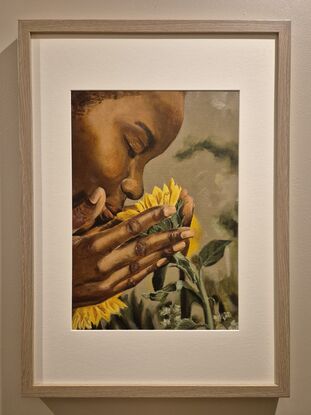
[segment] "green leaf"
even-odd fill
[[[156,301],[163,302],[165,301],[167,297],[170,292],[176,291],[176,283],[172,283],[167,285],[160,290],[154,292],[141,294],[143,297],[152,301]]]
[[[208,325],[206,324],[202,324],[194,322],[192,319],[188,318],[183,318],[177,323],[174,329],[177,330],[187,330],[208,329]]]
[[[181,312],[181,317],[184,318],[188,318],[191,316],[191,312],[192,304],[195,302],[200,305],[202,306],[203,302],[201,297],[199,293],[195,292],[189,285],[187,287],[185,284],[181,292],[181,307],[182,305]]]
[[[183,206],[183,201],[181,200],[179,200],[176,205],[176,212],[170,219],[174,230],[175,229],[181,227],[183,223],[183,219],[181,211]]]
[[[164,302],[168,295],[168,293],[161,291],[163,290],[158,290],[160,291],[149,293],[143,293],[142,296],[146,299],[150,299],[148,300],[155,301]]]
[[[177,324],[175,328],[177,330],[191,330],[195,329],[197,325],[192,319],[188,318],[183,318],[185,319],[181,319]]]
[[[163,266],[165,267],[161,267],[155,270],[152,279],[152,283],[154,291],[157,291],[162,289],[164,284],[167,267],[168,266]]]
[[[216,263],[223,257],[226,246],[232,242],[229,240],[213,240],[207,244],[203,247],[199,254],[200,259],[203,266],[208,267],[213,265]]]
[[[169,218],[165,219],[159,223],[154,225],[150,228],[148,230],[145,234],[148,235],[155,233],[171,230],[176,229],[182,226],[183,222],[181,211],[183,205],[183,201],[179,200],[176,205],[176,213]]]
[[[198,281],[198,277],[197,272],[195,268],[189,259],[185,257],[182,253],[178,253],[173,256],[171,260],[170,265],[178,268],[185,272],[185,274],[189,277],[192,282],[196,282]]]
[[[200,270],[202,268],[202,264],[201,259],[199,255],[193,255],[191,258],[192,263],[193,263],[198,270]]]

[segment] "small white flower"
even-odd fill
[[[222,313],[222,318],[224,321],[232,317],[231,312],[226,312]]]
[[[161,324],[161,326],[165,329],[166,329],[170,328],[171,324],[170,319],[163,319],[160,324]]]
[[[213,315],[214,322],[217,324],[221,322],[221,315],[219,314],[215,314],[217,315]]]
[[[238,322],[237,322],[234,320],[232,320],[230,326],[227,328],[230,330],[237,330],[238,328]]]
[[[171,309],[170,311],[170,307],[165,307],[165,306],[161,308],[159,313],[161,317],[164,317],[170,315]]]

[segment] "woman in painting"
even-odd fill
[[[143,173],[145,165],[152,159],[163,153],[176,137],[183,122],[184,104],[184,92],[149,92],[78,91],[72,93],[72,149],[73,213],[73,309],[86,310],[91,305],[102,305],[112,299],[116,300],[112,307],[120,308],[122,303],[117,297],[124,291],[135,286],[149,274],[167,263],[167,258],[174,253],[185,250],[193,233],[189,227],[191,221],[193,206],[191,198],[184,189],[180,196],[183,200],[184,227],[178,229],[145,236],[139,236],[151,227],[174,214],[176,210],[175,206],[165,205],[151,208],[128,220],[120,223],[115,216],[123,209],[126,198],[137,200],[144,194]],[[76,328],[84,328],[79,322],[81,314],[77,314]]]

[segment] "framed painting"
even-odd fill
[[[23,312],[22,391],[25,396],[144,397],[289,396],[288,177],[289,135],[290,23],[286,21],[34,21],[19,21],[20,140],[23,164]]]

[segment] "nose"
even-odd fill
[[[144,190],[142,180],[131,178],[127,178],[122,181],[121,186],[122,190],[128,198],[135,200],[139,199],[143,194]]]

